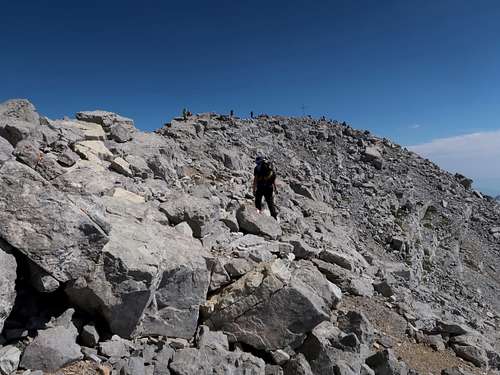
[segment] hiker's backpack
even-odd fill
[[[275,178],[275,174],[273,166],[271,162],[267,160],[263,160],[256,168],[256,173],[257,181],[262,184],[272,184]]]

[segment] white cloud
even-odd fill
[[[419,124],[413,124],[408,127],[411,129],[418,129],[422,126]]]
[[[436,139],[424,144],[409,146],[408,149],[417,153],[422,156],[431,160],[443,168],[451,172],[459,172],[473,179],[476,187],[490,194],[500,194],[500,130],[488,132],[481,132],[446,138]]]

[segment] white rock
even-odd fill
[[[103,160],[108,161],[112,160],[113,154],[107,148],[102,141],[89,140],[76,143],[74,147],[74,151],[79,154],[83,158],[92,161],[99,161]]]
[[[0,348],[0,374],[5,375],[9,375],[14,372],[17,368],[19,364],[20,360],[21,352],[19,349],[14,346],[8,346]]]
[[[121,188],[116,188],[113,194],[113,197],[129,201],[130,202],[139,204],[144,203],[145,203],[145,198],[139,195],[126,190]]]

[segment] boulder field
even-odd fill
[[[67,366],[83,366],[87,373],[130,375],[278,375],[425,374],[429,366],[445,375],[500,371],[500,202],[473,189],[470,178],[445,172],[431,162],[391,142],[334,120],[261,115],[251,119],[208,113],[175,119],[154,132],[141,132],[130,118],[100,110],[78,112],[73,119],[52,120],[40,114],[28,100],[11,100],[0,104],[0,375],[65,373]],[[252,193],[254,158],[264,154],[272,163],[277,174],[278,221],[254,209]]]

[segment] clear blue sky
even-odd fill
[[[249,112],[300,115],[305,104],[307,114],[345,120],[359,128],[366,128],[404,144],[417,144],[441,137],[500,128],[500,0],[418,0],[271,1],[267,0],[168,1],[88,0],[84,1],[32,0],[33,1],[3,1],[0,27],[1,55],[0,101],[15,97],[26,97],[36,104],[40,112],[54,118],[73,114],[79,110],[100,108],[118,112],[135,119],[138,127],[149,130],[155,129],[187,107],[194,112],[211,111],[226,112],[233,108],[237,114],[247,116]]]

